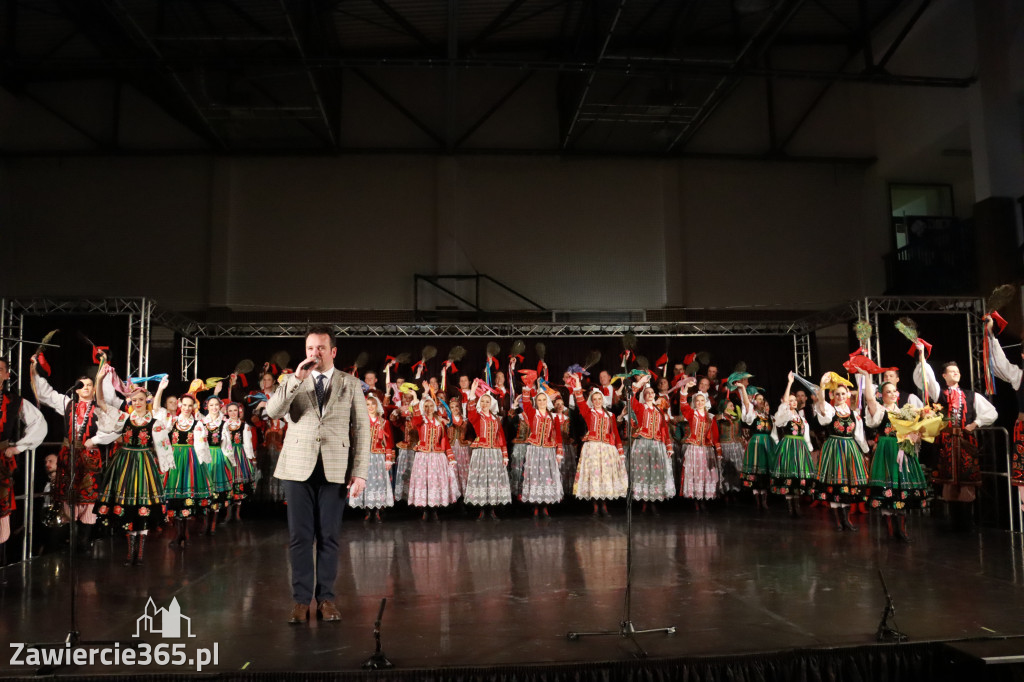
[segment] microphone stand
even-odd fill
[[[137,648],[141,642],[133,642],[116,640],[104,641],[88,641],[82,640],[78,625],[77,614],[77,562],[76,558],[77,546],[76,542],[78,521],[77,514],[78,491],[75,487],[75,471],[79,440],[77,420],[77,405],[80,399],[77,392],[78,382],[63,395],[70,400],[64,416],[65,432],[71,434],[67,471],[67,490],[66,501],[69,507],[70,517],[68,563],[68,572],[70,585],[69,606],[69,628],[64,639],[58,642],[28,644],[25,649],[61,649],[70,645],[71,650],[90,647],[119,645],[123,648]],[[70,664],[72,654],[68,653],[59,664],[45,664],[36,671],[36,675],[50,675]],[[83,430],[81,447],[84,448],[84,441],[87,436]]]
[[[881,620],[876,631],[876,639],[880,642],[903,642],[908,639],[908,635],[899,630],[894,618],[895,610],[894,602],[885,582],[881,569],[877,569],[886,599],[886,604],[883,610]]]
[[[626,398],[626,419],[627,427],[626,450],[627,494],[626,527],[627,534],[626,578],[624,596],[623,617],[617,630],[582,632],[572,631],[566,634],[569,641],[577,641],[580,637],[597,636],[612,636],[617,635],[630,641],[636,649],[634,656],[638,658],[647,658],[648,654],[637,639],[637,635],[657,633],[675,634],[677,627],[673,626],[644,629],[636,629],[631,617],[632,571],[632,547],[633,543],[632,528],[633,478],[631,474],[631,463],[633,452],[632,422],[633,416],[632,402],[633,390],[631,377],[623,379],[624,386],[623,393]]]

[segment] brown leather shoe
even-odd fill
[[[298,624],[303,623],[309,620],[309,604],[297,603],[293,605],[288,622],[291,624]]]
[[[341,621],[341,614],[332,602],[324,600],[318,604],[317,613],[320,618],[326,622]]]

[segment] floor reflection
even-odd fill
[[[390,519],[386,524],[345,523],[337,588],[343,623],[289,626],[283,622],[290,600],[286,526],[280,521],[249,521],[222,527],[215,537],[195,537],[185,550],[170,548],[159,533],[150,539],[144,567],[122,567],[123,539],[106,538],[77,563],[77,627],[86,639],[129,639],[148,597],[163,606],[175,597],[192,620],[198,643],[219,643],[224,670],[355,670],[372,648],[372,626],[382,597],[388,599],[383,628],[385,651],[403,666],[471,665],[629,658],[630,648],[611,638],[568,643],[563,636],[569,630],[615,629],[623,615],[629,538],[624,517],[601,518],[563,516],[546,522],[522,516],[494,523],[455,518],[436,523]],[[877,569],[881,568],[899,609],[899,626],[916,640],[1022,634],[1018,615],[1024,605],[1024,544],[1019,537],[991,530],[975,535],[951,535],[921,516],[912,518],[913,545],[890,543],[879,520],[867,519],[859,533],[834,533],[825,519],[812,514],[795,520],[776,515],[758,517],[743,508],[707,514],[680,511],[656,517],[637,516],[632,537],[632,618],[638,627],[677,625],[678,635],[644,640],[652,656],[703,655],[870,643],[884,602]],[[0,587],[0,636],[7,641],[60,641],[71,627],[68,557],[51,555],[5,570],[6,584]],[[15,671],[3,660],[0,672]]]

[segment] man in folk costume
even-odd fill
[[[10,376],[8,360],[0,357],[0,569],[6,564],[4,553],[7,541],[10,537],[10,515],[15,508],[14,489],[14,474],[17,469],[17,454],[35,449],[45,438],[47,431],[45,419],[40,411],[33,405],[19,396],[3,389]]]
[[[604,409],[615,411],[613,408],[618,401],[619,393],[611,383],[612,378],[609,372],[602,370],[599,374],[599,385],[597,388],[602,394],[604,401]]]
[[[102,411],[97,409],[95,401],[95,387],[93,378],[86,375],[79,377],[75,391],[78,397],[77,403],[65,395],[58,394],[45,379],[37,373],[38,356],[33,355],[30,367],[31,379],[40,402],[46,405],[65,418],[66,429],[63,444],[58,457],[58,471],[55,501],[64,506],[69,516],[83,526],[80,530],[78,551],[86,551],[91,547],[93,531],[97,521],[92,505],[99,499],[99,484],[103,461],[99,446],[113,443],[120,435],[118,431],[101,428],[101,423],[106,421]],[[69,461],[74,452],[74,480],[68,480]],[[74,414],[66,414],[73,408]]]
[[[1015,392],[1018,406],[1018,416],[1013,428],[1013,448],[1011,452],[1010,483],[1019,490],[1024,489],[1024,380],[1024,373],[1019,367],[1008,360],[1001,346],[996,339],[992,330],[993,322],[990,318],[987,324],[987,330],[993,373],[996,377],[1009,383]],[[1024,508],[1024,494],[1022,494],[1022,508]],[[1024,349],[1021,356],[1024,358]]]
[[[998,416],[996,409],[980,394],[970,389],[964,389],[959,386],[960,370],[955,362],[947,362],[943,367],[944,387],[940,389],[932,369],[927,363],[918,366],[914,373],[915,384],[922,388],[927,381],[928,396],[938,395],[937,403],[941,406],[948,425],[939,438],[939,460],[936,469],[932,471],[932,481],[942,485],[941,498],[949,504],[955,527],[968,530],[972,525],[969,504],[976,500],[976,489],[981,483],[981,474],[978,458],[976,429],[994,423]],[[916,341],[918,351],[924,350],[921,341]]]
[[[913,393],[908,392],[899,388],[900,375],[898,369],[892,368],[885,371],[882,376],[882,384],[891,383],[897,388],[898,392],[897,405],[902,406],[909,404],[917,408],[923,407],[923,403],[920,397]]]

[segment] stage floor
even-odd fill
[[[368,524],[346,512],[338,587],[342,623],[290,625],[285,622],[291,604],[286,550],[287,532],[284,520],[264,519],[220,526],[216,537],[197,537],[185,551],[168,548],[166,534],[152,536],[144,567],[123,567],[124,538],[104,539],[79,564],[78,627],[84,639],[131,642],[149,597],[161,608],[176,598],[196,637],[172,641],[146,634],[148,643],[185,642],[189,648],[218,646],[218,664],[203,671],[357,671],[373,650],[373,623],[382,597],[388,598],[382,629],[384,652],[399,669],[630,660],[634,649],[618,636],[566,641],[569,630],[616,629],[623,615],[627,539],[624,508],[618,504],[611,518],[593,519],[578,510],[559,510],[549,522],[518,515],[495,523],[452,514],[437,524],[406,517]],[[927,517],[911,518],[912,545],[888,540],[879,516],[859,517],[860,533],[836,533],[818,509],[792,521],[779,503],[765,516],[744,505],[702,514],[676,507],[657,517],[634,515],[632,619],[637,628],[676,625],[676,635],[644,635],[641,640],[652,658],[715,656],[794,649],[854,646],[873,643],[884,600],[876,569],[881,568],[896,602],[898,626],[915,641],[1024,635],[1024,557],[1020,536],[993,530],[960,535],[946,530],[945,522]],[[62,641],[69,628],[67,557],[51,555],[8,568],[0,596],[0,639],[10,642]],[[189,672],[189,667],[107,667],[96,662],[73,671],[87,674]],[[0,662],[0,675],[27,674],[32,669],[11,665],[10,654]]]

